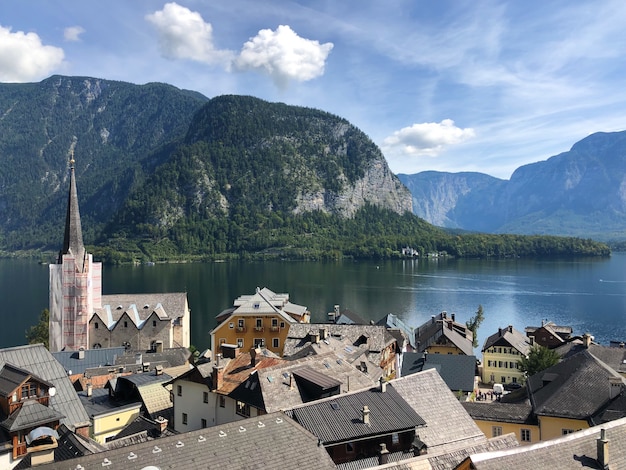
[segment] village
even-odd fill
[[[50,312],[49,349],[40,344],[0,349],[0,391],[1,429],[0,468],[85,469],[104,468],[247,468],[430,469],[573,468],[626,468],[626,349],[622,342],[605,346],[594,343],[592,335],[573,336],[571,327],[545,322],[519,330],[508,324],[489,334],[481,348],[482,358],[474,356],[474,332],[451,313],[440,312],[421,325],[412,328],[390,313],[374,323],[363,320],[358,313],[336,304],[324,323],[311,323],[311,312],[286,293],[277,293],[265,286],[235,298],[231,307],[215,313],[217,326],[210,332],[211,349],[191,353],[191,314],[185,293],[171,293],[102,295],[102,267],[84,247],[72,160],[68,207],[63,245],[57,264],[50,265]],[[558,363],[528,377],[518,364],[539,346],[557,352]]]

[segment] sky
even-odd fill
[[[569,150],[574,143],[595,132],[610,132],[626,130],[626,3],[622,0],[384,0],[297,1],[283,0],[178,0],[174,3],[153,0],[1,0],[0,5],[0,83],[38,82],[54,74],[90,77],[143,84],[156,81],[199,92],[210,98],[225,94],[250,95],[269,101],[320,109],[349,120],[380,147],[393,173],[411,174],[429,170],[452,172],[476,171],[507,180],[516,168]]]

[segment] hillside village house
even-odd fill
[[[432,354],[454,354],[473,355],[473,335],[472,331],[468,329],[466,325],[456,321],[454,312],[448,316],[448,312],[442,312],[437,315],[433,315],[430,320],[421,325],[415,329],[415,341],[417,352]]]
[[[186,293],[167,294],[115,295],[102,295],[102,265],[93,261],[93,256],[84,249],[75,177],[74,161],[73,156],[70,162],[70,186],[63,245],[57,263],[49,265],[49,344],[51,352],[123,346],[127,348],[144,350],[157,347],[158,342],[166,348],[190,346],[190,314]]]
[[[530,351],[531,345],[531,340],[523,334],[509,325],[506,329],[499,328],[498,332],[488,337],[485,341],[482,351],[483,355],[482,372],[482,381],[485,383],[522,383],[524,380],[524,374],[518,367],[518,362],[523,356],[527,356]]]
[[[537,344],[545,347],[551,349],[558,347],[566,343],[570,338],[573,331],[572,327],[557,325],[552,322],[546,322],[542,320],[541,327],[529,326],[525,328],[526,335],[531,339],[531,344]]]
[[[232,344],[243,350],[254,348],[263,347],[278,355],[282,354],[284,343],[291,324],[298,323],[310,323],[310,313],[306,307],[291,303],[289,299],[289,294],[283,293],[277,294],[267,288],[257,288],[255,293],[251,295],[243,295],[236,299],[232,307],[221,312],[217,317],[218,325],[210,332],[212,348],[217,348],[224,344]]]

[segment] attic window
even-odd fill
[[[119,310],[123,309],[123,306],[122,305],[118,305],[117,308],[117,310]]]
[[[260,304],[259,302],[255,302],[253,305],[254,309],[258,309],[260,308]]]
[[[148,309],[150,307],[149,304],[145,304],[143,308],[146,309]]]
[[[340,409],[340,405],[336,402],[334,401],[330,403],[331,408],[334,410],[338,410]]]

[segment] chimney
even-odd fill
[[[444,311],[440,314],[442,315],[442,319],[447,319],[447,313],[448,312]]]
[[[498,330],[498,334],[501,338],[502,334],[502,330],[500,327]]]
[[[622,379],[621,377],[610,376],[609,379],[609,397],[610,399],[614,399],[616,397],[621,393],[623,384]]]
[[[381,393],[385,393],[386,392],[386,388],[387,384],[384,378],[382,376],[380,379],[380,391]]]
[[[223,383],[224,371],[224,367],[222,366],[216,365],[213,367],[212,376],[212,386],[214,390],[218,390],[222,387]]]
[[[295,387],[295,381],[292,373],[290,374],[289,375],[289,386],[292,391]]]
[[[315,331],[317,332],[310,332],[309,335],[309,339],[313,345],[319,343],[320,339],[320,336],[319,331]]]
[[[85,357],[85,350],[82,346],[78,351],[78,358],[79,360],[83,360]]]
[[[222,354],[217,354],[216,357],[216,366],[219,367],[220,367],[221,360],[222,356]]]
[[[255,367],[256,363],[256,358],[257,352],[256,348],[252,347],[250,350],[250,365],[251,367]]]
[[[86,389],[87,397],[91,397],[92,395],[93,389],[93,385],[91,383],[87,383]]]
[[[370,425],[370,411],[368,406],[366,405],[364,405],[362,409],[362,420],[363,424]]]
[[[325,328],[320,328],[319,331],[320,340],[324,340],[328,338],[328,330]]]
[[[389,452],[386,447],[386,443],[380,443],[380,448],[378,452],[378,457],[379,465],[384,465],[388,463],[389,457]]]
[[[514,326],[510,325],[508,327],[509,332],[512,333],[513,331],[513,327]]]
[[[157,365],[155,368],[155,375],[158,376],[162,375],[163,373],[163,366],[161,365]]]
[[[427,454],[427,447],[425,443],[420,439],[419,434],[416,433],[415,437],[411,445],[412,450],[414,456],[418,456]]]
[[[434,324],[435,322],[435,315],[431,315],[431,324]]]
[[[600,432],[600,436],[597,440],[597,461],[601,469],[609,470],[609,450],[608,445],[609,441],[606,437],[606,431],[603,427]]]
[[[455,320],[455,313],[452,313],[451,316],[452,321],[454,322]]]
[[[155,427],[158,434],[159,435],[161,435],[167,429],[168,421],[168,420],[161,416],[158,416],[155,421],[156,425]]]
[[[583,343],[585,348],[589,348],[593,340],[593,336],[588,333],[584,333],[586,334],[583,334]]]

